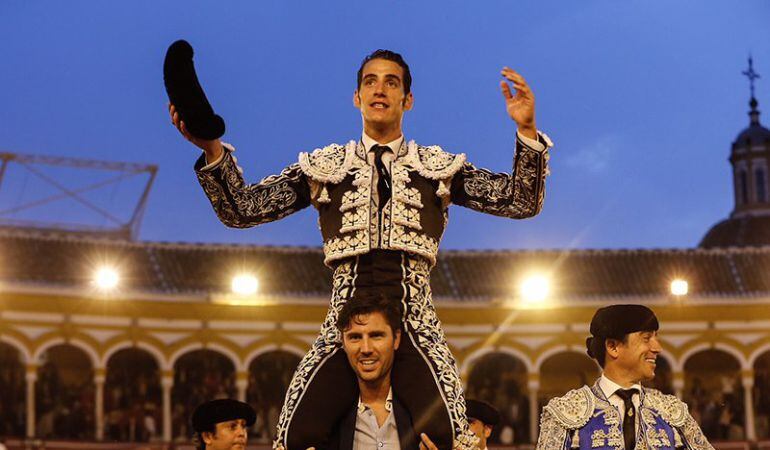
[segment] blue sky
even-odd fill
[[[511,221],[453,207],[442,248],[634,248],[695,246],[710,226],[728,215],[733,205],[728,153],[733,139],[748,123],[748,82],[742,74],[750,51],[754,56],[760,110],[770,107],[770,3],[763,1],[503,1],[263,2],[145,1],[0,1],[0,93],[0,148],[4,151],[159,164],[159,170],[139,237],[145,240],[301,245],[320,244],[315,212],[309,209],[276,223],[249,230],[229,230],[218,222],[190,170],[198,153],[169,124],[161,67],[167,45],[184,37],[195,47],[197,71],[215,109],[228,122],[225,140],[234,144],[248,180],[255,181],[295,161],[297,152],[360,137],[360,116],[352,104],[356,70],[362,57],[376,47],[401,51],[413,70],[415,107],[405,118],[406,138],[467,154],[474,164],[497,171],[510,171],[514,125],[506,115],[498,87],[500,67],[510,65],[528,78],[537,98],[537,125],[555,141],[544,212],[532,220]],[[8,176],[0,193],[0,211],[51,193],[31,176]],[[104,194],[94,193],[96,203],[125,216],[134,186],[128,181]],[[58,220],[89,218],[76,206],[48,206],[34,213]],[[73,171],[62,178],[72,189],[91,181]]]

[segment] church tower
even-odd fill
[[[714,225],[701,241],[700,246],[705,248],[739,246],[753,246],[770,245],[770,130],[762,126],[759,119],[760,113],[754,90],[754,82],[760,76],[754,71],[752,58],[749,58],[749,69],[743,72],[749,79],[751,92],[749,118],[749,126],[740,133],[733,143],[729,160],[732,167],[735,206],[729,218]]]

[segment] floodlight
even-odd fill
[[[539,303],[545,300],[548,296],[550,292],[550,281],[547,277],[540,275],[534,275],[525,279],[520,286],[520,293],[524,301],[534,303]]]
[[[258,288],[258,280],[253,275],[249,274],[240,274],[233,277],[231,285],[231,288],[234,293],[241,295],[253,295],[257,292]]]
[[[105,290],[111,290],[117,287],[120,280],[118,272],[114,269],[110,267],[100,267],[96,272],[94,276],[94,282],[96,286],[100,289]]]
[[[687,281],[682,279],[676,279],[671,282],[670,289],[671,294],[675,296],[683,296],[688,294],[689,287]]]

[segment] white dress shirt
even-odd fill
[[[378,424],[376,416],[371,408],[362,402],[360,396],[357,407],[357,414],[354,435],[353,450],[400,450],[400,445],[398,431],[392,406],[392,388],[391,388],[386,399],[385,408],[388,412],[388,416],[382,426]]]

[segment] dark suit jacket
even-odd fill
[[[411,416],[404,406],[403,406],[394,395],[392,401],[392,405],[399,437],[401,450],[418,450],[419,442],[418,437],[413,429]],[[354,441],[355,428],[357,417],[357,404],[342,420],[336,430],[331,440],[330,450],[352,450]]]

